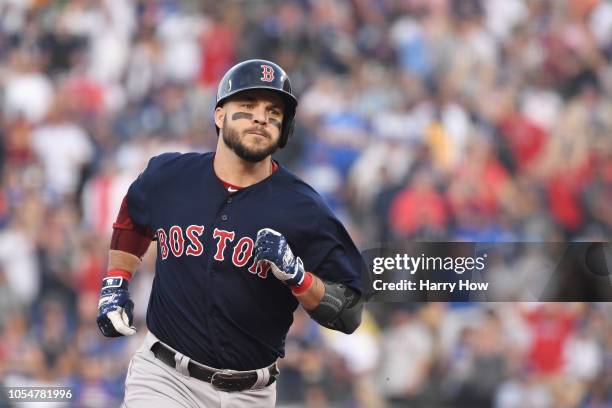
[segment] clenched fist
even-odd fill
[[[136,333],[136,328],[132,326],[133,320],[133,314],[134,302],[129,298],[128,285],[128,281],[121,277],[106,277],[103,281],[98,308],[97,324],[103,335],[107,337],[118,337],[124,335],[132,335]]]
[[[262,261],[268,261],[275,277],[286,284],[292,286],[296,285],[299,286],[304,281],[305,273],[303,263],[299,257],[294,256],[285,237],[275,230],[269,228],[265,228],[258,231],[254,250],[255,258],[255,262]]]

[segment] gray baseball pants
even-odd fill
[[[214,388],[211,384],[186,375],[168,366],[154,356],[151,347],[158,339],[148,331],[143,344],[130,361],[125,386],[124,408],[193,408],[206,407],[231,408],[254,407],[274,407],[276,398],[276,382],[264,388],[234,392],[225,392]]]

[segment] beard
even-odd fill
[[[254,148],[245,145],[236,129],[229,126],[227,122],[227,116],[224,120],[221,135],[225,144],[239,157],[244,160],[252,163],[256,163],[261,161],[275,152],[278,148],[278,140],[272,144]],[[268,132],[266,134],[270,139],[271,137]]]

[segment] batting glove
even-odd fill
[[[128,281],[121,277],[105,277],[103,281],[98,308],[97,324],[103,335],[107,337],[115,337],[132,335],[136,333],[136,328],[132,326],[133,320],[133,314],[134,302],[129,298],[128,285]]]
[[[285,237],[275,230],[269,228],[265,228],[258,231],[254,250],[255,258],[255,262],[262,261],[268,261],[272,271],[276,278],[288,285],[299,285],[303,282],[305,274],[303,263],[299,257],[294,256]]]

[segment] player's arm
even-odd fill
[[[107,270],[109,274],[113,271],[119,270],[127,272],[130,275],[126,278],[130,279],[135,272],[138,268],[141,262],[141,258],[133,254],[120,249],[110,249],[108,255],[108,266]]]
[[[103,280],[99,304],[99,310],[97,322],[102,334],[108,337],[115,337],[134,334],[137,330],[132,326],[133,320],[133,304],[128,291],[129,283],[134,273],[140,265],[142,257],[150,245],[153,235],[150,229],[135,225],[130,219],[127,207],[127,199],[124,198],[116,221],[113,225],[113,231],[109,253],[107,275]]]
[[[292,292],[311,317],[320,324],[328,328],[340,331],[349,334],[355,331],[360,324],[363,310],[363,302],[359,293],[345,285],[333,282],[325,281],[308,272],[305,274],[312,276],[312,283],[304,288],[300,287],[292,287]]]
[[[340,283],[324,281],[311,273],[304,271],[302,260],[298,257],[294,256],[285,238],[279,232],[266,228],[259,231],[255,245],[255,261],[265,260],[270,263],[271,270],[278,279],[289,285],[295,297],[314,320],[325,327],[351,334],[360,325],[363,308],[360,293]]]
[[[293,294],[305,310],[309,311],[315,309],[320,303],[325,293],[325,283],[320,278],[309,272],[305,272],[305,278],[301,285],[294,285],[290,286]]]

